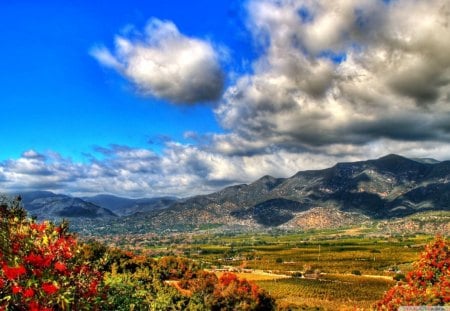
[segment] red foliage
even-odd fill
[[[238,279],[236,275],[237,274],[226,272],[219,278],[219,284],[222,286],[228,286],[233,282],[238,282]]]
[[[428,245],[415,264],[415,270],[411,271],[406,277],[406,282],[397,284],[387,292],[381,301],[376,304],[376,308],[380,310],[397,310],[398,307],[407,305],[411,306],[430,305],[450,305],[450,251],[448,246],[442,237],[437,237],[433,242]]]

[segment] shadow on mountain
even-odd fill
[[[277,226],[282,224],[291,220],[294,216],[293,212],[300,212],[308,210],[310,208],[309,204],[303,204],[299,202],[291,200],[280,198],[271,199],[258,204],[248,209],[235,211],[230,214],[236,218],[243,219],[253,219],[259,224],[266,226]]]

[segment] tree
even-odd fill
[[[419,260],[413,264],[415,269],[407,274],[405,282],[400,282],[395,286],[385,293],[384,298],[375,305],[376,309],[381,310],[397,310],[399,306],[419,306],[423,305],[434,306],[450,306],[450,253],[449,248],[444,238],[437,236],[434,241],[427,245],[425,250],[420,256]]]

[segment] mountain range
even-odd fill
[[[129,199],[106,195],[91,197],[77,198],[45,192],[35,192],[22,194],[24,206],[30,213],[42,218],[46,216],[73,217],[82,217],[100,219],[115,223],[144,223],[150,229],[170,228],[184,226],[218,225],[252,227],[276,227],[287,228],[344,225],[348,222],[359,222],[368,219],[380,220],[404,217],[419,212],[441,210],[450,211],[450,161],[438,161],[431,159],[411,159],[392,154],[378,159],[357,162],[339,163],[332,167],[320,170],[301,171],[288,178],[277,178],[270,176],[265,176],[252,183],[231,186],[211,194],[179,199],[171,197],[143,199]]]

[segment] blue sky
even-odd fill
[[[449,3],[444,0],[420,1],[327,1],[323,0],[161,1],[1,1],[0,6],[1,47],[0,52],[0,96],[1,112],[0,191],[48,190],[79,195],[107,193],[133,197],[167,195],[186,196],[214,191],[231,184],[249,182],[267,174],[285,178],[303,169],[324,168],[340,161],[350,161],[378,157],[388,153],[397,153],[413,157],[431,157],[443,160],[450,158],[450,56]]]
[[[153,98],[144,98],[135,94],[130,86],[120,76],[109,73],[99,65],[89,52],[97,44],[113,45],[113,36],[131,24],[143,28],[150,17],[170,19],[188,35],[213,40],[228,46],[234,46],[241,51],[252,49],[238,36],[229,35],[240,30],[229,18],[235,13],[230,1],[197,1],[189,4],[185,1],[148,2],[144,1],[82,1],[76,4],[68,1],[11,1],[1,3],[2,59],[0,82],[3,90],[1,97],[4,119],[0,128],[2,136],[10,136],[7,146],[2,147],[2,159],[20,156],[22,152],[30,148],[42,151],[54,149],[64,155],[79,160],[82,153],[88,151],[92,146],[119,143],[135,146],[144,146],[151,137],[163,135],[179,140],[185,131],[216,132],[220,129],[210,108],[199,106],[189,109],[175,106]],[[247,57],[246,52],[238,56]],[[234,66],[230,63],[223,66]]]

